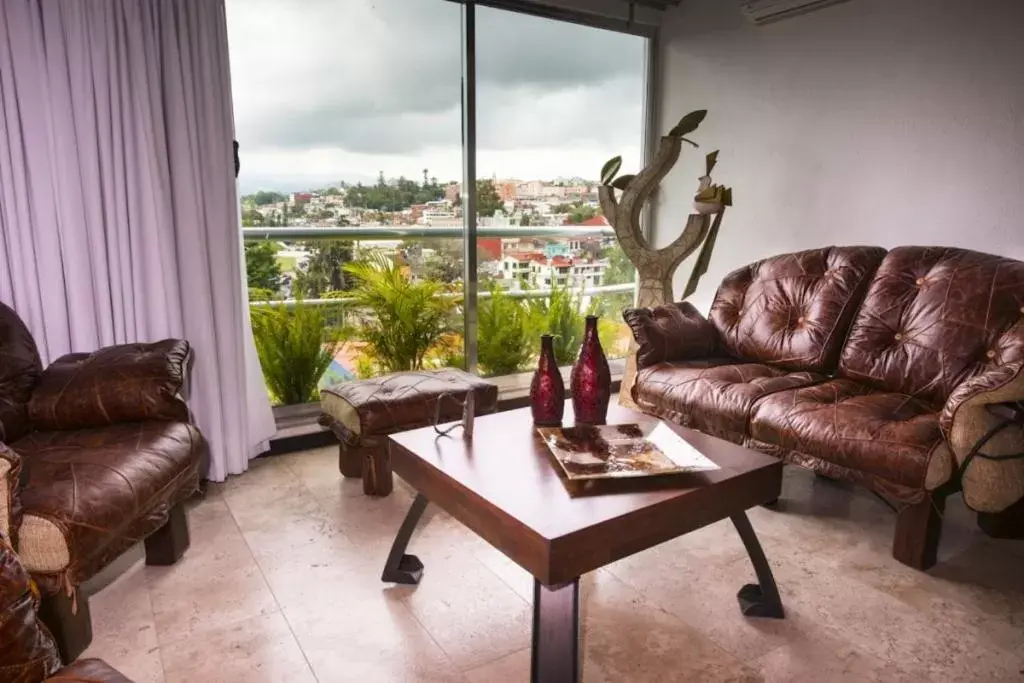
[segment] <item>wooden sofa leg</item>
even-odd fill
[[[924,500],[916,504],[907,506],[898,511],[895,536],[893,546],[893,557],[902,563],[919,570],[925,570],[936,564],[941,532],[941,527],[946,495],[937,491],[927,494]]]
[[[978,513],[977,519],[979,528],[990,537],[1000,539],[1024,539],[1024,498],[1002,512],[996,513]]]
[[[144,541],[147,565],[163,566],[172,565],[178,561],[190,545],[190,541],[187,518],[183,502],[171,508],[168,521]]]
[[[339,444],[339,470],[344,478],[361,478],[363,471],[363,460],[359,448],[347,447],[343,444]]]
[[[52,634],[56,642],[63,664],[69,664],[82,654],[92,640],[91,618],[87,596],[80,589],[74,598],[68,596],[63,589],[54,594],[43,596],[39,612],[39,618]]]

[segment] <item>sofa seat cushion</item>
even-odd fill
[[[758,399],[776,392],[811,385],[825,380],[824,376],[808,372],[793,373],[763,364],[739,362],[731,358],[708,358],[704,359],[659,363],[639,371],[634,390],[634,399],[643,410],[688,427],[741,444],[747,435],[747,425],[751,408]]]
[[[21,495],[24,512],[18,550],[26,567],[34,573],[69,573],[73,583],[85,579],[129,547],[164,524],[170,508],[194,493],[198,486],[198,467],[207,447],[197,428],[187,423],[149,421],[67,432],[34,432],[14,444],[27,471],[27,483]]]
[[[767,444],[781,448],[780,454],[794,454],[799,463],[815,467],[816,460],[827,464],[820,469],[828,470],[828,463],[842,468],[837,474],[852,474],[854,479],[878,483],[884,488],[891,483],[904,492],[933,489],[949,480],[953,471],[952,458],[939,428],[938,413],[926,403],[904,394],[877,391],[844,378],[821,384],[773,394],[759,401],[753,408],[750,423],[751,445]]]

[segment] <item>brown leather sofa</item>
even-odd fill
[[[637,341],[637,377],[631,393],[641,409],[677,423],[769,453],[832,478],[849,480],[876,492],[898,509],[893,555],[901,562],[923,569],[935,563],[945,496],[960,489],[968,506],[979,512],[979,525],[993,535],[1021,537],[1024,529],[1024,262],[961,249],[905,246],[888,251],[875,247],[831,247],[773,257],[736,270],[723,280],[706,319],[687,302],[651,309],[629,309],[623,314]]]
[[[177,340],[109,347],[89,354],[67,354],[43,370],[35,344],[25,325],[12,310],[0,303],[0,533],[8,535],[43,596],[40,615],[56,639],[65,663],[77,657],[92,640],[88,603],[79,586],[136,543],[145,540],[147,564],[174,564],[189,545],[184,503],[198,488],[199,472],[208,452],[203,437],[192,423],[185,398],[191,355],[189,343]]]
[[[55,641],[37,616],[39,601],[28,573],[21,564],[16,554],[4,537],[0,534],[0,646],[0,680],[4,683],[55,683],[59,681],[89,683],[131,683],[128,679],[105,663],[96,659],[79,660],[63,669]]]

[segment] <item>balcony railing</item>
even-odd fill
[[[344,227],[247,227],[242,230],[245,241],[275,240],[284,242],[313,240],[378,241],[451,239],[465,239],[462,227],[372,225]],[[590,237],[613,238],[614,232],[609,226],[481,226],[477,228],[478,238],[551,238],[569,240]],[[579,306],[578,314],[616,302],[613,308],[624,301],[624,295],[635,291],[636,282],[620,284],[570,288]],[[327,325],[352,328],[364,324],[361,315],[354,307],[355,298],[339,292],[339,297],[303,299],[300,304],[324,308]],[[500,291],[500,295],[519,300],[549,298],[560,289],[544,288]],[[299,299],[252,300],[248,304],[255,310],[289,308],[298,311]],[[613,324],[615,316],[610,316],[612,322],[602,322],[602,337],[614,328],[614,337],[620,342],[629,335],[619,320],[618,330]],[[495,296],[488,288],[480,289],[474,284],[466,289],[475,292],[476,299],[485,301]],[[462,284],[455,282],[453,288],[439,296],[455,299],[463,298]],[[458,335],[475,338],[484,332],[474,324],[458,331]],[[321,377],[321,384],[330,380],[337,375],[328,373]],[[345,350],[346,366],[352,358]],[[470,273],[471,277],[484,273]],[[581,317],[573,326],[582,322]]]

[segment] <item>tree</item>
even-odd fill
[[[604,272],[602,284],[607,285],[623,284],[630,283],[635,281],[635,268],[626,256],[622,249],[616,245],[606,249],[603,255],[609,262],[609,266]]]
[[[243,227],[261,227],[266,225],[266,219],[264,215],[258,211],[254,210],[243,210],[241,221]]]
[[[499,196],[492,180],[477,180],[477,214],[480,216],[493,216],[497,210],[503,209],[504,203]]]
[[[527,226],[531,225],[531,218],[530,214],[524,213],[521,217],[520,222],[520,226]]]
[[[297,273],[293,284],[298,293],[311,298],[319,298],[323,292],[347,290],[351,285],[343,267],[353,259],[351,242],[336,240],[317,240],[306,243],[310,253],[305,267]]]
[[[462,243],[457,240],[439,240],[435,244],[426,246],[433,248],[434,253],[424,259],[419,274],[422,278],[450,284],[461,280],[463,275],[463,262]]]
[[[600,211],[598,208],[582,202],[576,202],[572,204],[563,203],[556,206],[551,211],[557,214],[567,214],[566,222],[570,224],[580,224],[596,216],[600,215]]]
[[[273,203],[284,201],[287,199],[286,195],[273,191],[259,191],[243,199],[251,200],[253,204],[257,206],[262,206]]]
[[[263,240],[254,242],[246,242],[245,249],[247,280],[248,287],[269,290],[276,293],[281,285],[281,268],[276,258],[277,248],[273,242]]]

